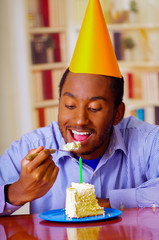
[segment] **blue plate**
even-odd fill
[[[50,221],[61,222],[73,223],[78,222],[76,223],[84,222],[97,221],[104,220],[108,220],[110,219],[118,216],[121,215],[122,212],[120,210],[109,208],[104,208],[105,212],[105,215],[92,216],[88,217],[80,218],[72,218],[72,219],[66,216],[65,211],[65,209],[60,209],[47,211],[40,214],[39,215],[40,218],[44,220]]]

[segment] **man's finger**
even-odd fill
[[[39,153],[40,152],[44,149],[43,146],[41,146],[35,149],[32,149],[27,155],[25,158],[27,160],[33,160]]]

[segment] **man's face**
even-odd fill
[[[59,106],[59,114],[58,118],[60,130],[66,142],[81,141],[81,147],[76,153],[77,155],[82,157],[85,159],[94,159],[102,155],[105,151],[108,145],[113,125],[115,112],[114,107],[114,99],[110,85],[111,81],[109,77],[105,77],[100,75],[88,74],[77,74],[69,72],[65,81],[62,91]]]

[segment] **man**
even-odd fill
[[[123,119],[124,109],[124,104],[121,102],[116,105],[115,96],[112,90],[112,84],[113,80],[109,77],[91,74],[75,74],[67,70],[61,88],[61,92],[59,108],[59,124],[60,132],[57,124],[53,122],[50,126],[37,130],[22,137],[20,141],[13,143],[10,149],[1,158],[0,166],[1,176],[1,185],[4,183],[10,184],[8,190],[8,197],[6,194],[6,209],[4,214],[7,214],[6,210],[15,210],[20,206],[27,202],[31,202],[31,212],[39,212],[51,209],[65,207],[65,189],[70,186],[72,182],[79,182],[80,177],[79,174],[78,155],[90,162],[100,158],[95,170],[87,164],[83,163],[83,181],[94,184],[97,196],[101,205],[107,207],[114,207],[119,208],[121,203],[126,207],[151,206],[153,203],[158,204],[158,194],[157,190],[158,176],[158,160],[157,153],[159,128],[139,121],[134,118]],[[43,148],[59,148],[66,142],[71,142],[76,140],[81,141],[81,148],[73,154],[60,152],[56,153],[51,156],[49,150],[42,150]],[[22,156],[26,156],[29,151],[29,153],[40,152],[38,156],[31,161],[23,159],[21,163]],[[38,148],[30,151],[29,150],[36,147]],[[61,137],[60,130],[64,138]],[[122,79],[120,82],[122,88]],[[117,83],[115,78],[114,82]]]
[[[140,121],[135,118],[131,117],[127,119],[123,119],[125,107],[122,101],[123,93],[123,80],[119,70],[109,38],[106,37],[107,44],[100,50],[95,42],[97,48],[90,54],[86,53],[88,48],[84,48],[83,54],[81,44],[83,37],[83,30],[80,36],[69,68],[65,72],[60,84],[60,92],[58,124],[53,122],[47,127],[35,130],[23,136],[20,140],[13,143],[0,160],[0,190],[1,194],[0,205],[0,211],[3,215],[11,213],[27,202],[30,202],[31,213],[37,213],[53,209],[65,208],[66,189],[71,183],[80,181],[79,162],[78,160],[81,155],[83,162],[83,181],[94,185],[96,195],[101,206],[107,207],[120,208],[121,204],[125,207],[149,207],[155,204],[159,207],[159,166],[158,155],[159,143],[158,139],[159,129],[158,127]],[[66,142],[81,141],[81,147],[72,153],[68,152],[57,152],[51,155],[49,149],[53,148],[60,149]],[[88,23],[87,18],[91,13],[95,11],[96,20],[103,21],[100,17],[101,11],[98,0],[90,1],[86,13],[86,17],[84,22]],[[39,152],[38,156],[31,160],[26,159],[27,154]],[[102,34],[105,40],[106,27],[100,23]],[[89,61],[85,61],[84,55],[90,56]],[[100,56],[104,57],[107,56],[105,60],[100,61]],[[99,38],[99,34],[92,39]],[[94,33],[94,22],[92,32]],[[85,29],[85,24],[81,27]],[[83,56],[80,61],[81,54]],[[109,63],[110,59],[112,64]]]

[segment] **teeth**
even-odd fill
[[[90,133],[88,132],[78,132],[74,130],[72,130],[73,135],[74,134],[81,135],[90,135]]]

